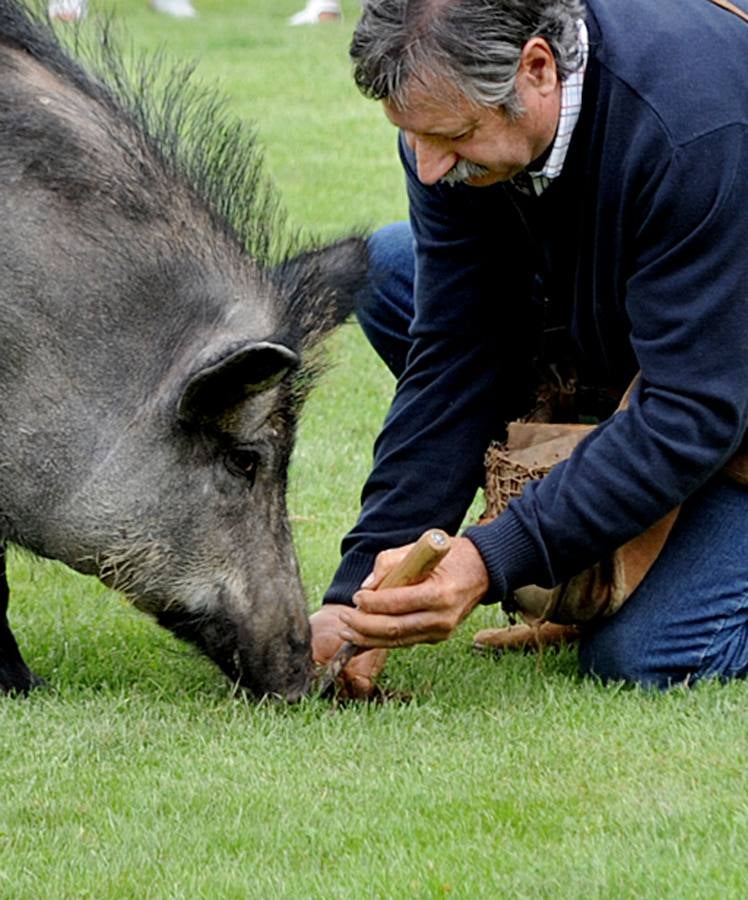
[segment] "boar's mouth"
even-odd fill
[[[313,671],[309,639],[298,640],[291,635],[285,636],[278,647],[275,642],[264,648],[252,635],[248,634],[227,616],[215,613],[200,615],[177,608],[170,608],[156,613],[158,623],[169,630],[178,638],[194,645],[214,662],[234,684],[252,693],[255,697],[278,696],[289,702],[293,702],[306,695],[312,685]]]

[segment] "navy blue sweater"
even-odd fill
[[[545,292],[564,306],[570,332],[589,373],[600,383],[624,387],[638,368],[643,374],[628,410],[607,420],[543,480],[531,484],[494,523],[466,530],[490,570],[492,600],[530,582],[548,587],[578,572],[656,521],[705,483],[742,444],[748,419],[748,24],[705,0],[587,0],[590,49],[581,113],[562,173],[540,197],[525,197],[507,183],[484,188],[425,186],[418,181],[412,154],[400,141],[416,255],[415,317],[411,330],[413,346],[375,450],[374,466],[363,492],[361,517],[342,543],[343,559],[325,601],[348,603],[380,549],[409,542],[430,525],[456,532],[479,484],[486,445],[517,412],[530,357],[536,352],[529,298],[533,281],[540,274]]]

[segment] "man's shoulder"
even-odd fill
[[[725,126],[748,123],[748,92],[745,88],[745,61],[748,56],[748,25],[737,17],[707,0],[588,0],[591,56],[600,69],[600,77],[627,95],[630,106],[644,105],[661,124],[675,143],[683,143]]]

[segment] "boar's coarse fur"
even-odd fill
[[[252,133],[226,115],[219,100],[196,84],[188,68],[171,68],[154,59],[139,61],[128,74],[107,28],[100,31],[94,56],[82,64],[66,51],[46,22],[13,0],[0,0],[0,550],[0,690],[25,692],[39,681],[25,665],[8,624],[5,548],[9,542],[102,579],[179,636],[201,648],[235,682],[259,695],[301,696],[311,680],[309,624],[285,507],[286,475],[300,403],[314,369],[309,355],[321,337],[347,316],[367,269],[364,243],[356,237],[300,253],[298,240],[290,238],[264,175]]]

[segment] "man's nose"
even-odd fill
[[[446,147],[443,143],[416,136],[412,136],[407,140],[416,155],[416,164],[418,177],[421,182],[428,185],[436,183],[450,171],[458,161],[459,157],[455,152]]]

